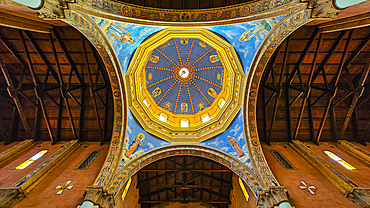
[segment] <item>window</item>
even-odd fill
[[[39,159],[45,154],[49,151],[47,150],[43,150],[34,155],[30,158],[23,162],[23,163],[16,167],[16,169],[24,169],[34,162],[35,161]]]
[[[78,165],[76,169],[86,169],[92,164],[95,159],[100,153],[100,151],[95,151],[88,153],[88,154]]]
[[[249,199],[249,195],[247,191],[243,182],[239,176],[239,184],[241,188],[246,199],[247,202]]]
[[[333,153],[329,151],[324,151],[325,154],[331,158],[331,159],[340,164],[344,167],[349,170],[352,170],[357,169],[351,165]]]
[[[275,151],[271,151],[271,153],[274,157],[284,169],[296,169],[280,152]]]
[[[127,183],[124,190],[123,191],[122,196],[122,200],[123,202],[126,196],[131,183],[131,178],[130,178]]]

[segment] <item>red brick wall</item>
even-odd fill
[[[290,195],[291,201],[296,208],[319,207],[328,207],[343,208],[358,207],[357,205],[348,199],[331,183],[314,168],[293,149],[287,144],[282,143],[278,144],[273,144],[269,146],[263,143],[262,147],[266,158],[273,173],[281,185],[286,187]],[[282,154],[295,166],[296,170],[284,170],[270,152],[272,150],[276,150]],[[299,189],[299,182],[302,180],[309,184],[314,185],[317,189],[317,195],[312,195],[307,191]]]

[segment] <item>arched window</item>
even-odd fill
[[[86,169],[92,164],[95,159],[100,153],[100,151],[96,150],[95,151],[88,153],[86,157],[79,163],[76,169]]]
[[[325,154],[331,158],[331,159],[340,164],[344,167],[349,170],[352,170],[357,169],[351,165],[333,153],[329,151],[324,151]]]
[[[131,177],[126,184],[125,189],[123,191],[121,199],[122,197],[122,201],[124,201],[126,196],[132,180]]]
[[[274,157],[284,169],[296,169],[280,152],[275,151],[271,151],[271,153]]]
[[[43,150],[34,155],[30,158],[25,161],[21,164],[16,167],[16,169],[23,169],[30,165],[31,164],[35,161],[39,159],[45,154],[49,151],[47,150]]]
[[[246,201],[249,201],[249,195],[247,191],[243,182],[239,176],[239,184],[246,199]]]

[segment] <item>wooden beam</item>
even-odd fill
[[[19,113],[19,115],[22,121],[23,126],[29,135],[30,133],[30,128],[28,123],[27,118],[24,111],[23,106],[18,96],[18,92],[16,90],[15,86],[14,86],[12,78],[8,69],[3,63],[1,57],[0,59],[0,67],[2,71],[8,85],[8,90],[9,96],[13,99]]]
[[[49,33],[49,29],[54,27],[52,25],[42,22],[31,19],[26,18],[15,15],[7,13],[1,11],[0,14],[0,25],[2,26],[19,29],[43,33]]]
[[[342,19],[334,21],[329,21],[331,22],[321,24],[319,27],[323,29],[323,33],[328,33],[335,32],[343,30],[355,29],[356,28],[366,27],[370,25],[370,13],[366,13],[364,14],[358,15],[347,18]]]

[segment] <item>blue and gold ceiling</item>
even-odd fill
[[[165,29],[150,37],[138,47],[130,62],[126,79],[130,99],[128,99],[130,108],[134,115],[145,130],[165,140],[172,142],[199,142],[210,138],[224,131],[241,108],[242,99],[241,94],[244,81],[244,72],[238,57],[233,47],[226,41],[215,34],[205,29],[178,29]]]
[[[175,114],[195,114],[211,106],[222,89],[223,83],[224,66],[219,58],[217,51],[212,47],[199,39],[177,38],[173,38],[164,44],[154,49],[145,67],[146,73],[146,89],[150,92],[154,102],[165,110]],[[220,104],[226,101],[222,100]]]

